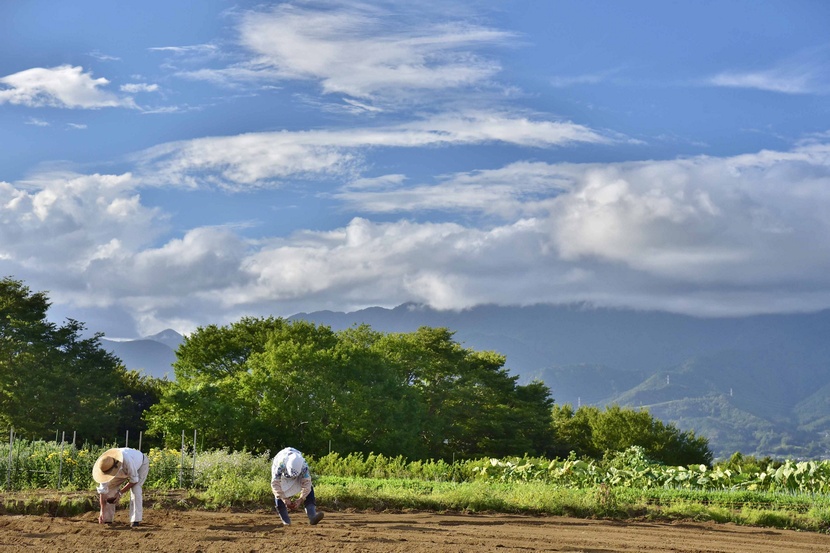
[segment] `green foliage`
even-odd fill
[[[353,453],[343,456],[334,453],[318,458],[308,456],[320,508],[350,508],[380,510],[401,509],[471,512],[498,512],[626,519],[631,517],[666,520],[689,519],[819,531],[830,523],[830,495],[821,492],[830,480],[830,462],[784,462],[770,472],[740,473],[740,479],[729,468],[704,466],[670,467],[649,461],[639,447],[600,460],[530,458],[469,459],[450,464],[443,461],[408,461],[403,457]],[[145,489],[149,503],[170,501],[163,491],[178,499],[175,506],[266,508],[273,509],[273,497],[270,487],[270,453],[233,452],[222,449],[197,453],[194,473],[182,480],[190,490],[185,499],[178,489],[179,476],[193,468],[192,452],[150,449],[151,466]],[[64,465],[76,465],[75,476],[61,483],[61,494],[49,497],[6,492],[0,512],[67,516],[97,509],[90,467],[103,450],[92,445],[79,448],[47,442],[21,442],[12,453],[17,465],[16,472],[33,474],[27,489],[56,487],[48,473],[57,471],[54,463],[63,455]],[[0,446],[0,458],[8,459],[8,445],[5,452]],[[688,478],[677,480],[676,475],[685,471]]]
[[[85,328],[82,323],[69,319],[61,327],[47,320],[47,311],[50,305],[45,292],[33,292],[20,281],[7,277],[0,281],[0,427],[13,427],[17,433],[29,436],[47,436],[60,429],[73,429],[79,440],[115,437],[124,427],[141,431],[140,420],[143,409],[157,399],[157,387],[135,374],[125,370],[117,358],[100,347],[101,333],[84,340],[81,335]]]
[[[558,440],[557,454],[562,455],[562,449],[566,448],[580,456],[599,458],[606,454],[623,451],[632,446],[640,447],[648,458],[668,465],[711,464],[712,454],[708,446],[708,440],[691,432],[680,432],[674,425],[667,425],[652,417],[647,411],[628,409],[613,405],[602,410],[593,406],[582,406],[576,410],[567,404],[562,406],[554,406],[552,410],[552,425]]]
[[[162,388],[162,399],[147,413],[150,434],[162,437],[167,445],[174,446],[182,430],[199,429],[207,448],[227,447],[235,450],[268,451],[290,444],[309,454],[323,454],[332,443],[340,450],[417,458],[459,458],[516,453],[546,453],[551,442],[549,390],[538,381],[522,387],[504,368],[504,357],[493,352],[478,352],[463,348],[452,339],[452,331],[424,327],[413,333],[381,334],[363,324],[340,332],[302,321],[245,318],[229,326],[201,328],[187,338],[177,352],[176,381]]]

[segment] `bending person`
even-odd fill
[[[125,493],[130,492],[130,522],[132,527],[138,527],[143,517],[143,502],[142,487],[147,477],[149,470],[149,458],[140,451],[130,448],[114,448],[106,451],[97,459],[93,467],[93,478],[98,484],[97,491],[99,495],[100,512],[98,519],[98,523],[112,523],[114,518],[116,504]]]
[[[289,446],[277,453],[272,462],[271,485],[275,497],[276,507],[283,525],[291,525],[288,509],[298,509],[302,504],[311,525],[315,525],[324,517],[324,513],[316,511],[316,500],[308,466],[301,452]],[[291,498],[297,496],[295,500]]]

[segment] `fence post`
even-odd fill
[[[63,461],[63,457],[65,438],[65,430],[61,437],[61,444],[60,453],[59,466],[57,488],[59,491],[61,487],[62,473]]]
[[[142,443],[143,431],[140,431],[139,433],[139,437],[138,450],[141,451]]]
[[[179,471],[179,487],[183,489],[183,484],[182,480],[183,476],[184,451],[185,443],[184,430],[182,430],[181,451],[180,456],[181,456],[180,460]]]
[[[125,448],[128,447],[129,447],[129,431],[127,428],[125,438]]]
[[[193,444],[194,449],[193,454],[192,471],[191,486],[195,485],[195,477],[196,455],[197,431],[198,430],[194,429],[194,433]]]
[[[12,426],[10,429],[9,450],[9,456],[7,474],[6,488],[7,490],[11,489],[11,479],[13,456],[14,430]]]

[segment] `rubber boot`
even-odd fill
[[[277,498],[276,505],[278,513],[283,525],[287,526],[291,524],[291,523],[286,504],[281,500]]]
[[[310,525],[315,525],[321,521],[324,516],[324,512],[316,512],[316,505],[312,503],[305,504],[305,511],[309,519]]]

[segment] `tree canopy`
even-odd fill
[[[653,419],[647,412],[612,407],[604,412],[595,407],[573,410],[569,405],[555,406],[549,389],[537,380],[521,386],[505,367],[505,357],[495,352],[469,350],[454,340],[450,329],[425,327],[409,333],[380,333],[363,324],[339,332],[303,321],[290,322],[279,318],[244,318],[225,327],[211,326],[200,328],[181,344],[174,367],[176,379],[148,414],[149,428],[175,446],[182,431],[199,430],[204,446],[265,451],[291,444],[313,454],[324,454],[330,446],[339,451],[401,455],[411,459],[525,455],[554,457],[571,455],[600,458],[608,451],[620,451],[636,444],[656,461],[679,464],[712,462],[707,441]]]
[[[611,405],[602,410],[594,406],[582,406],[575,410],[568,404],[554,406],[552,414],[553,426],[559,439],[559,452],[572,451],[584,456],[598,458],[612,451],[623,451],[632,446],[640,446],[651,460],[669,465],[711,464],[712,458],[707,439],[690,431],[682,432],[673,425],[667,425],[653,417],[645,410],[624,409],[617,405]]]
[[[364,325],[338,332],[303,321],[246,318],[226,327],[210,326],[198,329],[181,344],[174,369],[176,381],[148,416],[152,430],[167,435],[172,442],[184,430],[199,428],[206,444],[256,450],[272,449],[287,442],[311,452],[325,452],[331,443],[343,451],[372,452],[416,458],[472,457],[477,455],[544,454],[551,441],[549,390],[538,381],[523,387],[504,367],[505,357],[493,352],[478,352],[461,347],[448,329],[422,327],[417,332],[382,334]]]
[[[84,324],[71,319],[59,326],[46,319],[50,303],[45,292],[33,292],[20,281],[5,276],[0,282],[0,424],[14,428],[16,433],[42,438],[60,429],[75,432],[80,439],[115,438],[123,428],[143,429],[142,415],[144,406],[157,401],[160,394],[159,386],[125,369],[116,357],[100,347],[101,333],[83,339]]]

